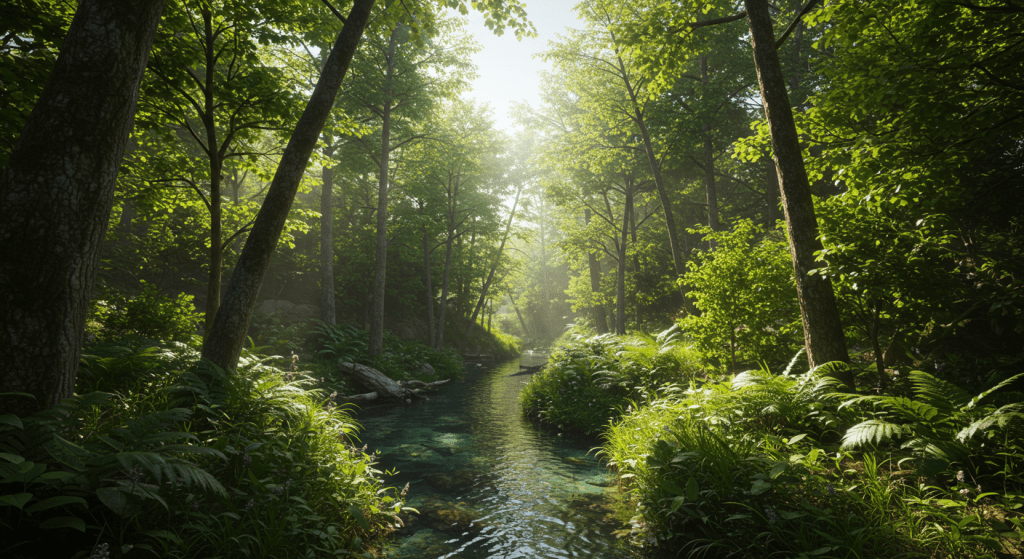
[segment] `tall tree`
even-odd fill
[[[281,234],[290,208],[308,161],[330,112],[345,73],[361,38],[374,4],[374,0],[354,0],[352,8],[336,41],[312,96],[289,141],[263,204],[234,271],[226,294],[210,335],[204,343],[202,357],[225,369],[234,369],[241,351],[262,280]],[[517,1],[484,0],[473,5],[489,13],[489,27],[500,33],[508,25],[512,25],[518,34],[531,33],[531,27],[526,23],[521,3]],[[445,4],[467,10],[464,1],[446,0]]]
[[[334,105],[335,98],[370,16],[375,0],[354,0],[352,8],[328,58],[316,87],[286,147],[267,195],[233,273],[223,305],[223,311],[218,311],[212,328],[203,345],[202,357],[223,369],[234,369],[241,352],[250,319],[263,278],[283,229],[295,194],[318,138]]]
[[[776,40],[767,0],[744,0],[745,10],[734,14],[732,2],[703,3],[690,0],[673,4],[662,3],[645,12],[634,11],[624,15],[618,27],[647,65],[657,64],[656,56],[663,55],[673,63],[668,67],[675,70],[683,61],[697,57],[705,50],[707,38],[701,29],[747,19],[751,35],[751,46],[778,175],[789,236],[808,359],[813,366],[832,361],[848,361],[849,357],[831,281],[816,271],[822,266],[815,260],[815,252],[821,249],[812,196],[777,50],[786,37]],[[817,2],[810,0],[796,17],[803,17]],[[841,380],[853,387],[853,377],[850,373]],[[656,28],[671,35],[669,42],[661,33],[651,33]]]
[[[225,0],[216,2],[177,2],[166,16],[155,46],[149,77],[143,87],[145,110],[151,116],[148,126],[177,131],[187,139],[183,143],[173,131],[161,138],[163,145],[179,144],[176,163],[164,168],[170,175],[156,178],[162,182],[178,183],[195,191],[209,212],[208,273],[205,313],[206,331],[210,329],[220,303],[225,241],[222,229],[224,219],[223,186],[231,160],[243,164],[255,155],[259,138],[264,131],[280,129],[285,119],[298,108],[280,69],[261,61],[258,55],[262,43],[280,43],[283,39],[282,28],[296,25],[294,18],[283,2],[259,3]],[[197,158],[190,157],[197,147],[201,156]]]
[[[0,178],[0,323],[0,357],[5,365],[0,372],[0,393],[29,393],[34,399],[0,395],[0,407],[21,416],[53,405],[72,394],[77,373],[88,302],[96,275],[100,248],[107,226],[116,180],[134,118],[140,83],[164,4],[163,0],[83,0],[79,5],[55,65]]]

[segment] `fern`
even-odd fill
[[[841,450],[854,450],[870,444],[879,444],[908,434],[912,431],[908,426],[877,419],[870,419],[862,422],[849,428],[842,438],[841,445]]]
[[[1016,403],[1003,406],[988,414],[974,421],[969,425],[961,430],[957,435],[957,440],[964,442],[973,438],[979,433],[988,431],[993,427],[1005,428],[1008,425],[1016,421],[1024,421],[1024,404],[1020,403]]]
[[[951,410],[963,408],[971,401],[971,396],[964,390],[946,381],[942,380],[922,371],[913,371],[908,375],[915,392],[920,399],[930,405],[943,410]]]

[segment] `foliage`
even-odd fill
[[[868,395],[846,396],[842,405],[864,409],[863,416],[871,417],[847,429],[842,441],[844,450],[863,448],[903,439],[902,448],[911,450],[913,457],[920,461],[919,470],[935,474],[953,467],[963,468],[976,476],[1014,470],[1010,459],[1017,444],[1010,441],[1010,434],[1024,422],[1024,394],[1000,391],[1024,377],[1022,373],[1003,381],[973,397],[963,389],[922,371],[913,371],[908,376],[915,397],[888,395]]]
[[[785,362],[799,341],[800,325],[788,245],[774,233],[766,234],[749,220],[742,220],[731,231],[715,232],[707,228],[699,229],[705,241],[714,244],[714,250],[702,251],[690,262],[683,283],[693,288],[690,294],[701,314],[687,316],[680,323],[681,329],[692,339],[703,362],[736,371],[738,366],[765,363],[774,366]]]
[[[694,374],[690,356],[678,343],[673,329],[662,333],[657,339],[642,336],[618,337],[609,334],[589,336],[580,332],[572,333],[554,349],[544,370],[534,376],[520,394],[524,414],[546,425],[565,432],[580,432],[593,435],[599,433],[609,420],[622,414],[630,399],[642,399],[653,394],[658,387],[668,382],[684,382]]]
[[[180,293],[176,296],[162,294],[156,286],[142,280],[138,294],[133,295],[113,290],[108,294],[106,300],[94,300],[90,320],[94,335],[101,339],[114,339],[132,335],[141,337],[171,341],[191,341],[196,334],[199,316],[196,312],[191,295]]]
[[[837,407],[833,391],[837,384],[824,367],[799,376],[773,376],[766,371],[743,373],[724,383],[689,388],[667,387],[647,405],[641,405],[609,427],[601,453],[618,472],[621,483],[635,501],[637,514],[630,522],[629,536],[639,543],[677,546],[689,557],[778,554],[794,557],[906,557],[961,556],[990,557],[1014,546],[1021,535],[1021,517],[1013,510],[1019,507],[1020,476],[1004,486],[1001,492],[983,492],[966,481],[976,479],[971,472],[957,472],[954,485],[915,483],[923,470],[906,470],[869,452],[861,456],[835,450],[834,431],[856,420],[848,408]],[[992,460],[1024,456],[1018,443],[1009,448],[982,450]]]
[[[373,367],[394,380],[422,380],[427,382],[442,379],[459,378],[464,371],[461,359],[453,349],[437,350],[416,342],[406,341],[386,332],[384,338],[384,352],[379,356],[371,357],[368,352],[369,332],[348,324],[332,325],[321,324],[310,334],[315,344],[319,358],[333,365],[341,361],[354,362]],[[426,373],[423,365],[429,365],[434,373]]]
[[[361,540],[388,531],[402,509],[402,497],[396,490],[384,488],[372,456],[354,447],[357,426],[346,411],[335,407],[306,373],[273,366],[279,359],[245,355],[235,376],[199,363],[196,352],[182,345],[129,348],[103,344],[85,358],[79,394],[54,408],[23,419],[0,415],[0,538],[3,553],[85,557],[107,548],[117,556],[334,557],[359,548]]]

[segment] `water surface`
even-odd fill
[[[623,526],[611,517],[612,477],[589,451],[596,443],[565,438],[531,425],[521,417],[518,396],[530,376],[519,374],[519,360],[488,368],[471,367],[463,379],[429,393],[429,400],[406,405],[367,408],[357,415],[364,428],[361,441],[380,451],[380,468],[400,471],[388,483],[400,487],[410,482],[409,505],[421,511],[419,515],[411,515],[386,553],[393,559],[418,558],[639,558],[639,553],[627,547],[612,533]],[[520,362],[525,365],[542,364],[545,356],[525,354]]]

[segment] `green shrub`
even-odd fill
[[[460,377],[464,370],[460,356],[452,349],[437,350],[416,342],[406,341],[386,332],[384,336],[384,345],[382,354],[375,357],[368,356],[369,333],[352,325],[345,324],[330,326],[321,323],[313,332],[311,336],[318,358],[333,365],[340,361],[354,362],[373,367],[394,380],[406,380],[413,379],[427,381],[456,378]],[[436,373],[432,375],[423,373],[424,365],[430,365]]]
[[[686,381],[692,376],[694,368],[686,351],[676,343],[675,329],[670,329],[655,339],[641,336],[617,337],[609,334],[587,337],[578,333],[570,335],[554,349],[544,370],[534,376],[520,395],[524,414],[542,423],[560,430],[596,434],[613,418],[620,415],[631,399],[643,398],[665,383]]]
[[[170,341],[189,342],[196,335],[199,316],[195,309],[192,296],[182,293],[175,296],[161,294],[155,285],[140,281],[140,292],[134,295],[118,292],[111,293],[105,300],[93,301],[89,321],[91,333],[102,339],[115,339],[130,336]]]
[[[777,232],[764,232],[747,219],[738,223],[733,231],[713,232],[707,228],[694,231],[704,234],[704,239],[715,243],[715,250],[699,252],[690,262],[682,283],[690,287],[695,306],[701,311],[700,315],[689,315],[680,322],[681,329],[693,340],[703,363],[737,372],[739,366],[756,366],[762,363],[774,366],[781,364],[794,352],[802,335],[791,261],[786,240]]]
[[[390,531],[402,508],[402,494],[384,486],[373,456],[354,446],[357,425],[345,409],[337,408],[316,381],[303,372],[278,368],[279,359],[244,355],[235,374],[229,375],[211,366],[197,366],[198,354],[184,345],[136,349],[107,345],[90,352],[82,368],[90,372],[79,388],[102,385],[108,392],[88,392],[66,400],[60,406],[23,419],[4,414],[0,420],[0,555],[29,553],[33,556],[86,557],[99,553],[101,543],[113,556],[208,557],[335,557],[360,547],[362,540]]]
[[[939,421],[923,401],[885,397],[854,397],[837,392],[831,364],[800,376],[775,376],[766,370],[745,372],[723,383],[662,388],[659,397],[636,407],[609,428],[600,454],[618,471],[621,485],[631,497],[636,513],[630,522],[632,539],[647,544],[664,541],[687,557],[728,556],[841,557],[992,557],[1016,546],[1022,533],[1020,478],[1015,475],[1022,452],[1015,439],[1002,437],[999,420],[1014,421],[1015,408],[993,406],[960,426],[996,444],[977,449],[980,461],[998,462],[1003,476],[977,477],[971,469],[933,478],[923,469],[902,469],[911,462],[869,453],[858,456],[839,450],[838,435],[860,436],[846,428],[866,419],[865,412],[840,402],[876,403],[888,411],[890,420],[900,418],[906,422],[894,428],[925,432],[919,425],[924,415]],[[956,403],[957,395],[933,379],[922,379],[919,390]],[[923,415],[915,420],[892,412],[896,408]],[[928,440],[937,452],[946,447],[943,440]],[[949,438],[955,436],[955,429],[946,429]]]

